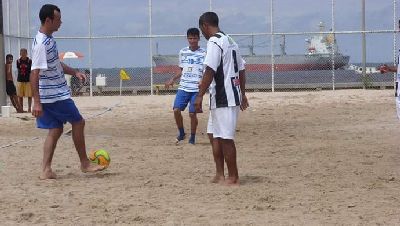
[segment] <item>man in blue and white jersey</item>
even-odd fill
[[[32,51],[32,71],[30,79],[34,101],[33,105],[32,114],[36,119],[38,128],[48,129],[49,132],[44,143],[44,152],[40,179],[56,179],[56,174],[52,171],[51,164],[53,156],[58,140],[62,134],[63,130],[63,125],[67,122],[72,123],[72,137],[80,159],[81,167],[82,172],[95,172],[104,169],[104,167],[92,163],[87,159],[84,132],[85,122],[71,98],[70,90],[67,84],[64,76],[64,72],[75,76],[81,79],[85,79],[84,74],[60,62],[56,43],[52,35],[61,25],[61,13],[59,7],[49,4],[42,6],[39,13],[39,17],[41,21],[41,26],[33,42]]]
[[[380,66],[380,72],[382,73],[393,72],[398,74],[396,74],[395,89],[395,98],[397,114],[398,119],[400,120],[400,79],[400,50],[399,48],[399,53],[397,61],[397,66],[392,66],[384,65]],[[398,22],[398,28],[400,32],[400,19]]]
[[[238,115],[240,109],[244,110],[248,107],[248,103],[245,93],[245,66],[237,45],[232,38],[224,34],[219,28],[219,20],[217,14],[213,12],[205,12],[199,19],[199,26],[204,36],[208,41],[207,46],[207,53],[204,61],[205,69],[202,81],[200,85],[199,93],[195,101],[196,110],[201,110],[202,99],[208,87],[210,87],[210,114],[207,131],[212,145],[214,159],[216,166],[216,174],[212,182],[217,183],[223,182],[228,185],[239,185],[239,178],[236,160],[236,149],[234,139]],[[228,169],[228,177],[225,181],[224,170],[224,159]]]
[[[176,80],[180,78],[180,83],[173,106],[174,116],[179,133],[176,139],[177,144],[180,141],[185,139],[185,133],[181,111],[184,111],[189,102],[189,115],[191,122],[191,134],[188,142],[195,145],[195,139],[198,122],[194,102],[199,90],[199,83],[203,75],[203,63],[206,52],[205,50],[199,46],[200,32],[197,28],[191,28],[187,30],[187,38],[189,46],[180,50],[179,55],[179,65],[180,69],[178,73],[165,83],[166,87],[167,88],[172,85]]]

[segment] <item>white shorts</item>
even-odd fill
[[[238,116],[239,114],[240,109],[239,105],[234,107],[228,107],[218,108],[210,110],[210,113],[207,128],[207,133],[209,134],[213,134],[213,138],[231,139],[233,140],[235,135]]]

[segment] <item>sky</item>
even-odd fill
[[[235,34],[270,33],[271,21],[271,0],[168,0],[152,0],[152,35],[171,35],[180,37],[173,37],[153,38],[153,53],[166,54],[177,54],[181,48],[188,46],[185,37],[186,30],[190,27],[198,27],[198,17],[210,8],[218,14],[220,19],[220,28],[225,32],[232,35],[239,44],[244,54],[249,53],[249,46],[253,41],[255,48],[255,53],[261,55],[270,53],[271,49],[270,41],[271,37],[267,35],[244,35],[235,36]],[[73,67],[89,67],[89,41],[85,39],[66,39],[62,37],[89,37],[89,11],[88,0],[29,0],[29,8],[26,0],[3,0],[3,10],[5,29],[6,34],[34,37],[39,27],[38,13],[41,6],[46,3],[57,4],[61,10],[63,24],[58,32],[54,33],[60,51],[81,51],[85,57],[81,60],[69,60]],[[91,18],[92,36],[134,36],[149,35],[149,0],[91,0]],[[274,0],[274,7],[273,22],[275,32],[317,32],[319,22],[324,22],[327,30],[331,29],[332,21],[332,0]],[[141,67],[150,65],[150,43],[148,38],[120,38],[118,39],[96,39],[92,41],[92,58],[93,67]],[[361,0],[336,0],[334,6],[334,17],[335,31],[361,31]],[[366,30],[393,30],[393,0],[366,0]],[[367,34],[367,62],[393,62],[393,33]],[[350,62],[355,63],[361,62],[361,34],[341,34],[336,36],[340,52],[346,55],[350,55]],[[286,40],[286,53],[291,54],[300,54],[305,53],[306,44],[305,40],[310,35],[287,35]],[[13,53],[18,54],[18,40],[6,40],[6,48]],[[280,53],[279,45],[282,38],[276,35],[274,49],[275,53]],[[30,39],[25,39],[20,43],[21,47],[29,47]],[[18,27],[17,10],[20,15],[20,30]],[[203,37],[200,44],[205,47],[205,41]],[[400,15],[397,5],[396,14]]]

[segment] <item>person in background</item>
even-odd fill
[[[17,61],[16,63],[18,71],[17,82],[17,93],[20,105],[23,110],[23,97],[27,97],[28,99],[28,112],[31,112],[32,98],[32,94],[30,82],[30,77],[32,61],[30,60],[28,56],[27,49],[23,48],[20,51],[20,57]]]
[[[195,139],[198,122],[197,114],[195,109],[194,102],[199,90],[199,82],[201,81],[203,73],[203,63],[205,55],[205,50],[199,46],[200,32],[197,28],[191,28],[187,30],[187,38],[189,46],[180,50],[179,55],[179,65],[180,69],[179,72],[164,84],[167,89],[174,84],[177,79],[181,78],[179,86],[174,103],[173,108],[175,121],[178,129],[178,135],[176,138],[177,143],[185,139],[186,134],[184,130],[183,119],[181,112],[182,110],[183,112],[189,103],[189,115],[191,123],[191,134],[189,140],[189,144],[195,144]]]
[[[6,88],[6,92],[9,97],[12,104],[18,113],[23,113],[22,107],[21,104],[18,99],[17,95],[16,88],[13,81],[12,68],[13,57],[11,54],[7,54],[6,57],[5,70]]]

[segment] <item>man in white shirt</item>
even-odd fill
[[[180,78],[180,83],[173,106],[174,116],[178,130],[178,135],[176,139],[177,143],[185,139],[185,133],[181,111],[184,111],[189,103],[189,115],[191,123],[191,134],[189,140],[189,144],[195,144],[195,139],[198,122],[194,102],[199,90],[199,83],[202,79],[204,66],[203,63],[206,52],[204,49],[199,46],[200,32],[197,28],[189,28],[187,31],[187,38],[189,46],[180,50],[179,55],[179,63],[180,71],[165,83],[166,88],[172,85],[176,80]]]
[[[40,179],[56,179],[56,174],[52,171],[51,164],[54,152],[58,141],[63,131],[63,125],[67,122],[72,123],[72,138],[80,160],[82,172],[94,172],[105,169],[104,167],[90,162],[87,157],[84,133],[85,122],[71,98],[71,94],[65,79],[64,72],[68,74],[74,75],[80,79],[85,79],[84,74],[60,62],[56,43],[52,35],[61,25],[61,13],[59,7],[49,4],[42,6],[39,13],[39,17],[41,21],[41,26],[33,42],[32,51],[32,70],[30,80],[34,102],[33,104],[32,115],[36,117],[37,127],[50,130],[44,143],[44,152]]]
[[[217,14],[213,12],[205,12],[199,19],[199,26],[204,36],[208,41],[207,46],[207,53],[204,61],[205,69],[202,81],[199,88],[199,93],[195,102],[196,110],[201,110],[201,105],[203,97],[208,87],[210,87],[210,114],[207,131],[212,145],[214,160],[216,164],[216,174],[212,182],[217,183],[224,183],[228,185],[239,185],[239,178],[236,160],[236,149],[234,139],[239,110],[245,110],[248,106],[248,102],[245,93],[245,72],[244,61],[240,54],[238,46],[231,37],[224,34],[219,28],[219,20]],[[224,171],[224,159],[227,164],[228,172],[228,176],[225,180]]]

